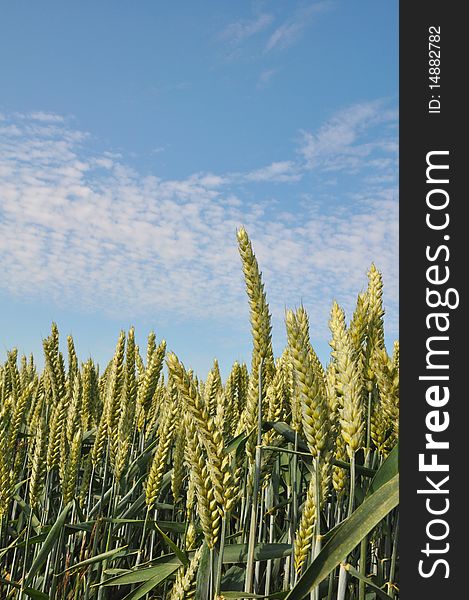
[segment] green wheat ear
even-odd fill
[[[243,416],[244,429],[248,433],[256,429],[258,420],[258,401],[259,379],[261,375],[263,382],[263,393],[265,398],[266,390],[272,379],[275,370],[271,336],[271,318],[261,275],[253,249],[246,230],[242,227],[237,231],[238,247],[244,273],[246,289],[249,301],[251,329],[253,345],[251,368],[246,403]],[[256,437],[251,435],[246,444],[246,450],[251,460],[254,460],[255,443]],[[262,374],[260,373],[262,364]]]
[[[332,355],[336,371],[336,388],[340,399],[339,418],[341,433],[346,446],[350,459],[356,451],[364,445],[365,424],[360,364],[349,332],[346,327],[344,311],[334,302],[329,323],[332,335],[331,346],[333,348]]]
[[[290,354],[300,394],[302,413],[302,426],[311,454],[316,457],[327,450],[329,441],[329,420],[327,400],[325,394],[325,385],[323,373],[315,362],[311,350],[309,340],[309,330],[293,311],[288,310],[285,317]]]

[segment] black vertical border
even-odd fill
[[[400,501],[401,519],[400,546],[400,599],[442,600],[469,597],[467,581],[469,567],[466,563],[465,539],[469,537],[468,517],[469,449],[469,351],[466,282],[469,275],[469,220],[468,216],[469,198],[466,181],[469,171],[467,143],[469,102],[465,99],[469,70],[467,66],[469,27],[463,16],[464,3],[428,0],[424,2],[400,2],[400,315],[401,369],[400,467],[401,477]],[[449,377],[450,399],[447,408],[450,418],[450,427],[437,438],[450,441],[450,449],[439,452],[439,462],[449,463],[448,498],[451,506],[444,516],[450,528],[448,538],[439,542],[427,539],[426,526],[433,517],[427,512],[425,504],[426,496],[417,494],[417,489],[429,488],[424,476],[432,474],[419,472],[418,455],[425,451],[426,413],[433,409],[426,404],[425,393],[428,382],[419,381],[419,376],[426,373],[426,340],[430,334],[424,319],[431,310],[426,306],[426,270],[430,264],[425,255],[427,245],[435,248],[441,243],[446,243],[450,251],[449,262],[438,261],[450,268],[449,286],[457,289],[460,296],[459,308],[448,311],[450,320],[449,337]],[[444,187],[450,193],[448,240],[443,241],[443,232],[431,231],[426,225],[426,195],[430,188],[426,181],[426,153],[433,150],[449,150],[449,185]],[[429,89],[429,57],[428,36],[430,26],[441,27],[441,91],[433,92]],[[419,560],[425,559],[425,570],[438,558],[447,559],[449,566],[449,577],[445,579],[446,569],[439,565],[431,577],[424,578],[418,572]],[[432,94],[441,96],[441,113],[429,115],[428,104]],[[449,552],[426,557],[422,552],[428,541],[433,548],[441,548],[449,542]],[[442,480],[443,473],[435,473],[434,481]]]

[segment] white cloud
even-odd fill
[[[297,165],[291,161],[280,161],[278,162],[274,162],[267,166],[259,169],[254,170],[244,175],[244,179],[247,181],[258,182],[288,182],[300,180],[302,176],[298,169]]]
[[[163,146],[159,146],[152,149],[151,148],[150,154],[154,155],[165,151],[165,147]]]
[[[63,123],[65,119],[63,116],[50,113],[39,111],[25,115],[25,118],[29,118],[33,120],[49,123]]]
[[[242,19],[228,25],[220,34],[220,39],[228,42],[234,45],[237,45],[249,38],[265,30],[272,22],[274,18],[271,14],[262,13],[251,19]]]
[[[297,39],[304,28],[305,25],[299,21],[292,22],[288,22],[283,24],[272,33],[266,45],[266,51],[269,51],[276,47],[286,47],[292,44]]]
[[[266,69],[261,72],[259,76],[258,81],[256,86],[258,90],[261,90],[267,87],[272,80],[278,71],[278,69],[276,68],[269,68],[271,69]]]
[[[258,49],[254,54],[259,59],[274,51],[285,49],[300,40],[306,28],[322,13],[332,8],[335,4],[333,0],[319,0],[306,5],[297,3],[285,9],[291,14],[280,23],[279,17],[274,15],[274,8],[271,13],[261,11],[250,18],[240,19],[228,25],[218,34],[217,39],[230,47],[226,59],[236,59],[243,55],[243,48],[251,39]],[[260,90],[267,85],[278,69],[274,68],[265,68],[259,77],[256,87]],[[251,60],[253,56],[251,51]]]
[[[232,319],[245,318],[247,310],[234,230],[244,223],[250,234],[264,275],[270,303],[277,322],[282,320],[284,306],[304,302],[311,310],[312,325],[327,337],[326,323],[330,303],[335,296],[350,311],[357,292],[364,287],[368,267],[373,259],[384,272],[386,300],[390,311],[389,328],[397,329],[397,194],[391,183],[384,182],[376,193],[364,198],[353,198],[336,211],[321,211],[311,202],[311,210],[291,211],[275,203],[250,202],[242,188],[263,182],[293,182],[308,168],[328,168],[336,156],[369,157],[359,140],[362,123],[378,117],[376,111],[363,107],[351,109],[348,127],[343,115],[332,119],[302,148],[306,165],[284,160],[243,174],[198,173],[181,180],[165,180],[155,176],[143,176],[126,165],[122,157],[108,152],[97,155],[86,147],[87,135],[53,119],[38,126],[35,119],[5,117],[0,123],[0,249],[3,271],[0,288],[15,297],[44,298],[57,305],[133,317],[151,313],[165,319]]]
[[[389,161],[389,154],[397,158],[397,147],[394,134],[389,133],[389,139],[366,138],[376,126],[384,123],[397,121],[395,113],[387,110],[381,101],[375,102],[366,102],[349,107],[337,113],[315,133],[304,131],[300,153],[305,161],[305,168],[310,169],[320,168],[327,170],[355,169],[370,166],[371,156],[376,160],[376,152],[382,152],[386,154],[385,160]],[[380,168],[388,166],[389,162],[384,163],[371,165]]]
[[[265,47],[265,52],[269,52],[275,49],[281,49],[290,46],[298,40],[307,26],[311,23],[312,18],[317,15],[332,7],[333,3],[328,0],[324,0],[309,5],[298,10],[290,17],[286,20],[271,33]]]

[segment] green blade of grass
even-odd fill
[[[254,549],[254,561],[262,561],[285,557],[291,554],[292,548],[292,544],[280,543],[258,543]],[[232,544],[225,546],[224,550],[223,561],[224,564],[246,562],[248,553],[248,544]]]
[[[391,480],[384,484],[348,517],[336,531],[335,535],[328,541],[316,558],[306,570],[295,586],[287,596],[287,600],[301,600],[331,572],[389,512],[398,505],[399,497],[399,475],[395,475]]]
[[[94,556],[73,565],[70,565],[63,573],[67,572],[105,560],[109,560],[111,559],[134,554],[138,551],[128,552],[124,551],[128,548],[128,545],[119,548],[113,549],[103,553]]]
[[[399,465],[398,467],[399,449],[398,443],[391,451],[376,473],[370,485],[368,496],[379,489],[379,487],[388,481],[398,473]]]
[[[204,542],[200,558],[198,572],[196,579],[195,600],[204,600],[209,597],[209,576],[208,576],[210,568],[210,552],[206,542]]]
[[[68,513],[72,506],[73,502],[66,505],[50,530],[29,571],[26,580],[29,584],[34,576],[45,562],[59,537],[61,531],[64,526]]]
[[[100,585],[107,586],[126,585],[145,582],[169,570],[169,567],[173,567],[174,570],[181,566],[180,562],[174,554],[169,554],[161,557],[153,562],[157,563],[150,567],[141,568],[115,576]]]
[[[143,597],[158,585],[164,581],[176,571],[180,566],[169,563],[158,565],[158,573],[143,583],[140,587],[126,595],[123,600],[137,600]]]
[[[359,580],[364,582],[367,586],[375,592],[377,596],[383,600],[394,600],[378,586],[375,584],[367,577],[358,572],[353,566],[347,563],[344,567],[352,576]]]
[[[175,554],[184,566],[187,566],[189,563],[186,553],[177,546],[161,529],[155,521],[154,526],[160,535]]]
[[[295,430],[283,422],[265,422],[264,425],[265,430],[273,429],[284,437],[288,441],[295,444]],[[312,460],[312,456],[306,443],[300,436],[297,436],[297,446],[300,451],[296,452],[291,450],[289,452],[293,454],[298,454],[302,456],[308,468],[308,461]],[[367,477],[373,477],[377,471],[363,466],[357,463],[355,466],[357,474],[363,475]],[[334,465],[350,471],[350,464],[347,462],[334,459],[331,461]]]
[[[28,587],[24,587],[23,591],[27,596],[33,600],[50,600],[50,599],[49,595],[45,593],[35,589]]]
[[[23,587],[22,590],[26,595],[34,600],[50,600],[50,596],[45,593],[35,589],[28,587]],[[0,577],[0,583],[8,585],[16,589],[21,590],[21,584],[17,582],[11,581]]]
[[[229,454],[232,452],[244,449],[246,442],[250,434],[248,436],[244,432],[239,434],[233,438],[226,444],[225,449],[226,453]]]
[[[368,497],[385,483],[391,480],[394,476],[398,474],[398,446],[396,446],[390,453],[387,458],[376,472],[366,496]],[[342,525],[342,523],[340,523],[331,529],[321,537],[322,543],[323,545],[331,540]]]
[[[31,518],[31,525],[37,535],[40,531],[41,526],[40,522],[29,505],[29,504],[24,501],[19,495],[15,495],[15,500],[19,506],[25,514],[27,520]]]
[[[283,591],[272,593],[267,596],[260,594],[251,593],[240,591],[222,591],[222,597],[232,600],[239,598],[266,598],[264,599],[271,598],[277,600],[281,600],[286,597],[287,593]]]

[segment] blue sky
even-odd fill
[[[283,309],[303,303],[310,314],[313,342],[324,362],[328,357],[328,311],[334,298],[351,314],[356,294],[365,287],[367,268],[373,259],[384,275],[388,341],[397,336],[398,252],[397,146],[398,56],[397,1],[235,2],[84,1],[77,3],[47,0],[37,4],[20,0],[3,6],[0,35],[0,352],[17,345],[21,352],[41,353],[41,341],[55,319],[63,335],[73,333],[81,359],[91,355],[102,363],[111,356],[120,329],[134,325],[141,346],[151,328],[186,362],[204,376],[216,355],[225,373],[234,359],[250,361],[248,310],[234,232],[241,223],[247,227],[260,263],[273,316],[275,352],[279,355],[285,343]]]

